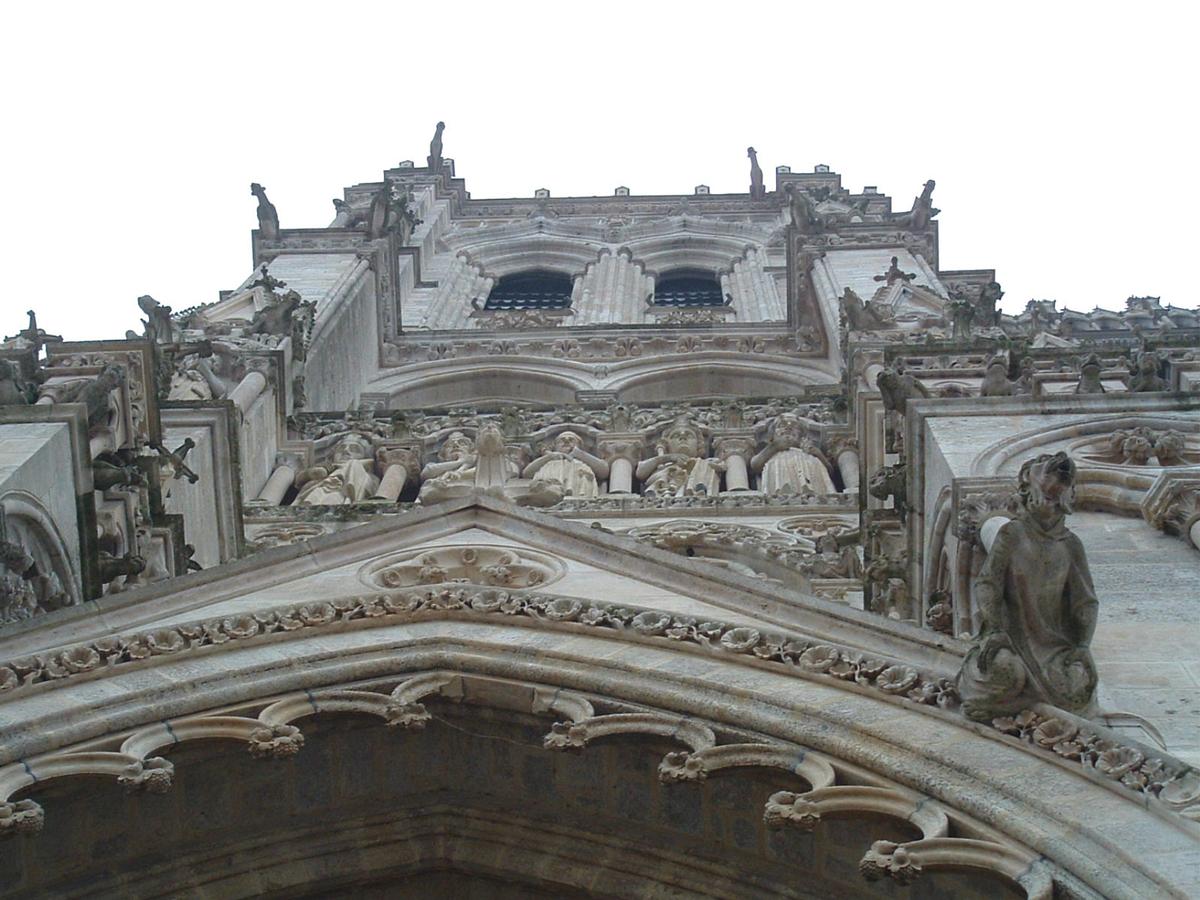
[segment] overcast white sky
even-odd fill
[[[904,210],[927,177],[937,179],[942,268],[996,267],[1009,311],[1035,296],[1077,309],[1123,306],[1129,294],[1154,294],[1177,306],[1197,306],[1194,189],[1197,142],[1196,6],[1182,3],[699,3],[243,3],[23,3],[6,11],[0,67],[9,124],[2,146],[4,285],[0,334],[17,332],[32,305],[43,327],[72,339],[119,337],[139,320],[135,297],[146,292],[177,309],[212,300],[248,274],[255,206],[248,183],[264,183],[285,227],[324,227],[344,186],[376,179],[403,158],[423,162],[435,121],[446,120],[445,149],[474,197],[609,194],[619,184],[639,193],[688,193],[701,182],[718,192],[747,190],[746,146],[756,146],[769,181],[780,163],[802,172],[828,162],[852,191],[873,183]]]

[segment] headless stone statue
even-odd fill
[[[1063,523],[1073,502],[1075,467],[1069,456],[1062,452],[1026,461],[1019,472],[1020,513],[1002,527],[973,586],[983,620],[957,679],[965,716],[982,721],[1014,713],[1044,701],[1079,715],[1092,715],[1098,675],[1089,649],[1097,618],[1098,604],[1082,543]]]

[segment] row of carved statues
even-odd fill
[[[603,493],[666,497],[710,496],[726,491],[758,490],[769,495],[827,495],[837,492],[833,465],[799,416],[782,413],[771,422],[762,441],[747,435],[711,439],[689,416],[680,416],[663,429],[651,444],[631,435],[589,437],[565,426],[547,437],[534,456],[526,444],[509,442],[496,422],[486,422],[473,431],[455,429],[443,435],[432,458],[426,460],[420,447],[382,444],[364,433],[350,432],[337,439],[328,464],[308,468],[295,475],[295,505],[339,505],[377,499],[396,500],[407,482],[419,483],[419,501],[430,504],[480,490],[502,494],[525,505],[548,506],[567,498],[591,499]]]

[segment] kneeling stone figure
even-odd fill
[[[1062,452],[1025,461],[1019,474],[1020,513],[1001,528],[974,586],[983,621],[957,679],[964,714],[980,721],[1018,712],[1037,702],[1046,702],[1081,716],[1093,715],[1098,677],[1089,647],[1097,620],[1098,604],[1081,540],[1064,526],[1074,498],[1075,464]]]

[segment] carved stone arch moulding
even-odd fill
[[[710,780],[757,772],[760,783],[785,788],[757,796],[757,816],[768,830],[799,833],[819,842],[838,819],[864,819],[894,838],[896,831],[878,823],[890,821],[911,836],[905,840],[878,839],[859,848],[858,874],[868,882],[886,878],[906,886],[919,878],[937,885],[940,872],[968,872],[999,879],[1033,900],[1051,900],[1058,888],[1089,897],[1087,886],[1038,853],[956,809],[871,772],[857,764],[753,732],[731,732],[716,722],[545,684],[434,669],[395,679],[375,679],[248,702],[217,711],[155,722],[0,768],[0,837],[34,836],[45,828],[47,813],[34,797],[15,798],[16,793],[38,792],[48,782],[79,776],[111,777],[129,793],[168,794],[176,781],[176,763],[164,756],[195,744],[218,756],[239,743],[250,757],[264,762],[297,759],[292,779],[303,773],[308,722],[327,715],[356,714],[375,718],[394,733],[391,742],[433,740],[420,734],[443,725],[438,708],[461,708],[460,718],[494,711],[544,719],[543,752],[577,753],[584,769],[597,752],[591,746],[636,737],[676,747],[660,758],[656,776],[669,792],[697,792]],[[661,864],[655,877],[667,886],[683,875]],[[589,879],[612,864],[598,857],[589,862]],[[726,843],[725,851],[742,857],[747,850]],[[212,816],[230,812],[216,803],[206,814]],[[422,782],[412,779],[409,790],[418,792]],[[153,805],[141,805],[142,814],[152,814]],[[795,868],[794,877],[806,877],[804,868]],[[633,782],[638,775],[627,771],[622,777]]]
[[[905,878],[946,865],[974,866],[1033,889],[1041,855],[1106,897],[1144,897],[1157,874],[1119,842],[1135,815],[1142,831],[1139,846],[1153,858],[1188,824],[1169,813],[1194,811],[1200,799],[1197,774],[1173,760],[1154,758],[1098,727],[1046,708],[978,726],[938,706],[954,706],[953,690],[937,673],[815,639],[634,607],[514,590],[457,585],[382,592],[360,597],[321,600],[102,639],[0,666],[0,703],[8,720],[25,723],[0,748],[0,782],[18,791],[80,762],[127,778],[126,786],[154,791],[173,776],[162,760],[195,737],[232,737],[258,758],[302,757],[305,739],[297,720],[318,712],[366,712],[410,729],[429,722],[428,694],[452,697],[464,683],[429,669],[553,687],[550,693],[523,688],[529,710],[539,701],[559,717],[546,741],[549,748],[599,753],[608,740],[630,732],[681,743],[658,769],[666,782],[701,781],[722,771],[760,767],[801,778],[802,790],[781,781],[765,810],[767,825],[802,826],[835,818],[846,802],[881,813],[890,808],[917,830],[913,836],[883,835],[858,862],[865,876]],[[12,834],[37,827],[37,800],[9,793],[0,817]],[[108,681],[101,704],[92,681]],[[134,731],[111,734],[111,722]],[[1096,858],[1107,859],[1106,871],[1098,874]],[[839,777],[830,783],[824,759]],[[946,845],[946,839],[984,842]]]
[[[1184,454],[1192,453],[1194,448],[1188,447],[1200,434],[1200,416],[1194,413],[1190,415],[1132,411],[1117,415],[1108,413],[1089,418],[1081,416],[1075,421],[1052,428],[1041,427],[1009,435],[987,447],[977,455],[972,465],[972,474],[979,476],[1015,474],[1021,463],[1030,456],[1060,449],[1068,449],[1095,436],[1096,440],[1104,440],[1121,431],[1130,431],[1140,428],[1146,429],[1156,435],[1163,435],[1169,431],[1175,431],[1185,438]]]

